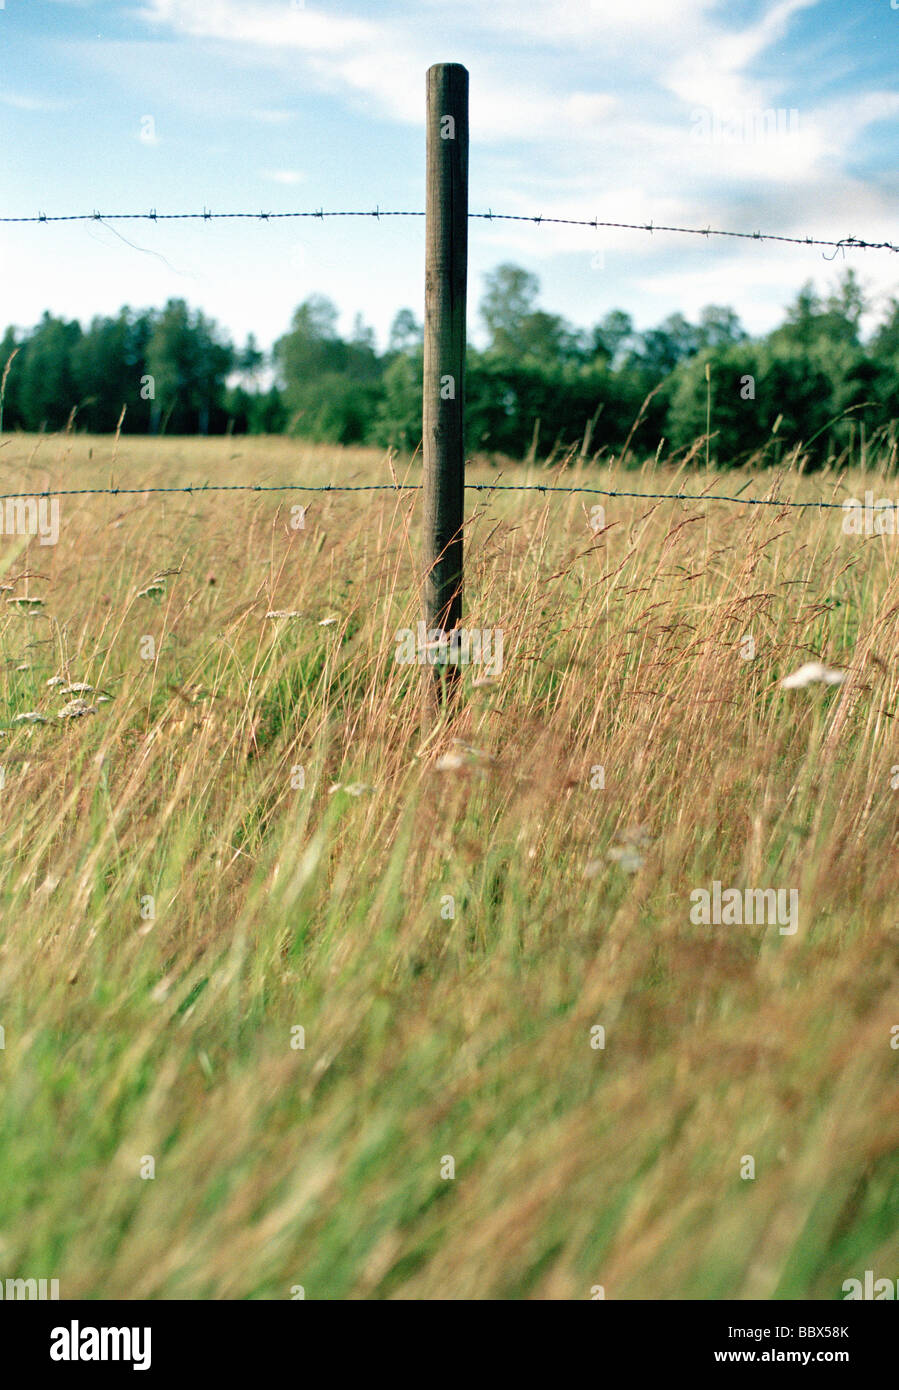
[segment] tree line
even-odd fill
[[[860,440],[886,442],[894,460],[899,402],[899,299],[888,302],[876,328],[864,337],[861,326],[869,306],[854,271],[846,270],[831,293],[821,297],[806,283],[776,329],[761,338],[749,337],[732,308],[708,305],[694,323],[675,313],[653,328],[638,333],[629,314],[615,309],[589,330],[538,307],[539,281],[522,268],[505,263],[488,275],[479,310],[488,345],[467,351],[466,422],[468,450],[520,457],[588,442],[588,450],[619,450],[629,440],[637,452],[688,451],[709,433],[711,453],[724,465],[755,455],[774,462],[785,448],[802,443],[812,465],[853,450]],[[5,430],[57,430],[70,425],[86,431],[167,434],[289,433],[320,442],[381,445],[412,452],[421,439],[422,326],[409,308],[396,314],[385,352],[376,351],[374,332],[357,317],[349,337],[338,334],[338,310],[328,298],[314,294],[295,310],[288,332],[265,354],[252,336],[238,349],[213,321],[176,298],[159,310],[122,310],[114,317],[95,317],[87,327],[46,314],[30,333],[8,328],[0,342],[0,426]]]

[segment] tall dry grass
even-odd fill
[[[588,1298],[599,1284],[608,1298],[839,1298],[845,1278],[897,1274],[897,978],[897,646],[899,537],[844,537],[836,511],[492,493],[468,494],[466,626],[504,631],[503,672],[495,685],[466,670],[457,714],[424,738],[419,723],[419,669],[395,662],[397,628],[417,623],[418,494],[211,494],[63,498],[59,545],[4,538],[1,597],[39,596],[42,608],[2,603],[0,940],[0,1277],[58,1277],[64,1298],[309,1298]],[[390,481],[378,453],[304,449],[288,442],[5,438],[4,490],[215,481]],[[616,473],[584,463],[560,481],[652,491],[709,489],[837,500],[875,485],[870,475]],[[800,929],[693,925],[689,893],[717,879],[726,885],[799,889]],[[844,686],[784,692],[778,679],[812,657],[850,671]],[[57,677],[90,685],[97,712],[60,721]],[[606,528],[594,535],[588,507],[603,500]],[[304,529],[291,528],[291,503],[308,502]],[[503,480],[553,481],[537,466]]]

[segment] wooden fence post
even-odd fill
[[[436,630],[446,635],[459,624],[462,611],[464,489],[464,427],[468,207],[468,72],[463,65],[447,63],[431,65],[427,73],[427,106],[426,241],[423,396],[423,487],[425,538],[424,618],[430,644]],[[441,688],[449,695],[459,680],[459,666],[424,665],[426,709],[433,713],[439,704]]]

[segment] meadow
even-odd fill
[[[57,1277],[65,1299],[592,1299],[840,1299],[845,1279],[898,1275],[899,857],[899,536],[843,535],[840,511],[499,492],[467,493],[465,626],[503,632],[502,672],[465,668],[453,716],[422,728],[419,666],[396,661],[396,632],[419,622],[420,493],[207,493],[61,497],[58,544],[8,534],[0,539],[0,1277]],[[4,491],[239,482],[420,482],[417,461],[275,439],[139,439],[61,434],[0,439]],[[876,469],[728,471],[582,460],[470,466],[469,479],[837,501],[895,489]],[[690,893],[713,884],[798,890],[799,927],[694,924]],[[812,659],[847,672],[843,684],[783,690],[780,679]]]

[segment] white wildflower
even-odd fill
[[[435,764],[435,770],[440,771],[456,771],[466,766],[467,760],[461,751],[453,751],[441,757]]]
[[[59,711],[58,718],[62,719],[80,717],[89,714],[95,714],[97,711],[95,705],[90,705],[81,698],[76,698],[63,707],[63,709]]]
[[[470,766],[482,768],[484,764],[491,764],[495,762],[495,758],[491,755],[458,739],[454,739],[452,749],[435,763],[435,770],[442,771],[455,771],[465,767]]]
[[[804,688],[815,683],[823,683],[829,685],[841,684],[845,679],[846,673],[842,671],[828,668],[820,662],[808,662],[780,682],[782,687],[788,689]]]
[[[633,845],[612,847],[608,852],[609,858],[618,863],[620,868],[627,873],[636,873],[643,865],[645,861],[643,856]]]

